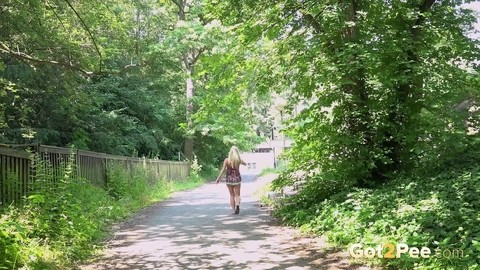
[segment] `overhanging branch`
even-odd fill
[[[4,43],[0,42],[0,52],[6,53],[19,60],[43,64],[48,64],[60,66],[67,68],[71,70],[78,71],[87,76],[91,76],[94,72],[87,71],[79,67],[66,63],[50,60],[44,60],[33,57],[25,53],[12,50],[7,46]]]
[[[87,32],[91,39],[96,51],[99,56],[99,68],[98,72],[101,73],[102,69],[102,56],[100,51],[98,47],[95,39],[93,35],[84,21],[79,14],[68,0],[64,0],[67,4],[73,11],[77,17],[80,21],[84,28]]]
[[[206,50],[206,46],[203,46],[203,47],[199,49],[192,53],[193,58],[192,61],[192,65],[195,65],[202,53]]]
[[[415,27],[412,28],[412,33],[414,40],[418,39],[418,37],[420,33],[420,29],[418,26],[422,25],[424,23],[425,19],[425,13],[432,8],[433,5],[435,4],[436,0],[424,0],[422,4],[419,7],[419,13],[420,13],[415,23]]]

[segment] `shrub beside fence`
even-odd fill
[[[110,155],[87,151],[41,145],[24,145],[22,150],[17,148],[0,146],[0,203],[3,205],[18,200],[29,193],[36,175],[35,172],[35,163],[34,153],[44,163],[49,165],[53,171],[54,180],[57,181],[64,177],[59,173],[65,171],[65,167],[69,164],[73,165],[72,173],[74,178],[82,178],[86,179],[96,186],[106,187],[109,180],[108,171],[111,166],[123,168],[128,173],[133,174],[135,170],[145,170],[148,176],[148,180],[152,184],[160,179],[177,180],[186,179],[189,174],[189,162],[159,160],[155,159],[138,158]],[[23,150],[28,148],[30,152]]]

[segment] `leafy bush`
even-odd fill
[[[282,208],[278,209],[276,215],[284,219],[287,223],[300,226],[305,230],[326,235],[330,241],[341,246],[358,243],[368,246],[375,247],[384,242],[405,243],[412,247],[429,247],[432,251],[437,249],[463,252],[463,256],[456,258],[443,258],[413,259],[406,256],[392,260],[384,259],[377,262],[391,267],[405,269],[478,269],[480,262],[478,255],[480,251],[480,234],[478,209],[480,209],[480,169],[476,167],[471,169],[452,172],[445,172],[433,177],[399,177],[394,181],[377,189],[362,189],[356,188],[338,193],[316,204],[310,204],[306,208],[304,202],[309,199],[301,194],[293,198]]]
[[[200,173],[202,169],[202,165],[201,165],[198,163],[198,159],[196,155],[194,155],[194,158],[190,167],[190,173],[192,176],[199,177],[199,173]]]
[[[262,176],[269,175],[267,174],[272,174],[281,173],[287,170],[287,165],[285,163],[281,163],[275,168],[267,168],[263,169],[259,175]]]
[[[35,156],[34,166],[37,173],[33,193],[16,204],[0,209],[0,269],[62,269],[75,262],[87,258],[94,253],[100,242],[107,235],[111,224],[127,217],[137,210],[154,202],[165,198],[172,192],[181,188],[186,188],[198,185],[203,182],[198,179],[175,182],[156,179],[151,183],[150,174],[141,168],[134,168],[128,173],[120,166],[113,166],[109,168],[109,182],[107,190],[95,186],[82,179],[72,178],[73,164],[53,168],[48,161],[44,161]]]

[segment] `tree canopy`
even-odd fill
[[[191,161],[193,152],[211,162],[227,145],[238,144],[248,150],[258,141],[259,129],[268,134],[272,124],[265,111],[273,104],[272,93],[288,99],[287,110],[293,111],[300,102],[308,107],[290,120],[285,132],[296,142],[290,152],[292,170],[321,171],[321,178],[334,180],[340,187],[356,185],[368,187],[388,181],[394,173],[430,162],[453,147],[459,152],[471,148],[477,138],[466,133],[465,118],[471,130],[475,129],[475,114],[456,108],[464,101],[476,102],[478,85],[478,41],[468,38],[476,18],[472,11],[459,6],[466,1],[329,1],[318,3],[311,1],[189,1],[185,0],[155,1],[41,1],[33,0],[23,4],[19,1],[7,1],[0,10],[2,17],[0,40],[1,103],[0,138],[3,143],[43,143],[63,146],[73,144],[79,148],[127,155],[143,155],[173,158],[182,150]]]
[[[308,225],[319,231],[329,230],[342,244],[382,237],[440,246],[454,239],[465,241],[462,247],[472,254],[478,251],[478,229],[471,226],[478,221],[479,184],[477,175],[479,158],[480,40],[471,36],[479,16],[463,5],[474,1],[404,0],[290,0],[278,1],[256,0],[27,0],[4,0],[0,6],[0,144],[49,144],[123,155],[195,160],[204,165],[218,166],[232,144],[248,151],[272,133],[277,123],[271,112],[277,99],[286,100],[281,112],[283,132],[293,140],[292,147],[281,157],[288,162],[287,169],[274,181],[273,188],[282,188],[300,180],[305,185],[284,209],[293,224],[310,219]],[[385,221],[379,209],[391,212],[405,210],[379,204],[389,197],[400,205],[415,201],[421,220],[411,214]],[[425,262],[434,269],[451,267],[450,260]],[[351,231],[337,229],[335,214],[349,224]],[[472,270],[480,264],[479,260],[466,257],[463,265]],[[415,200],[413,187],[422,188],[421,199]],[[457,221],[447,228],[443,223],[448,217]],[[385,232],[389,228],[404,232],[407,236]],[[370,224],[375,224],[366,236],[361,235]],[[396,265],[412,266],[411,260]],[[400,222],[412,222],[406,229]],[[452,192],[446,187],[454,180]],[[357,221],[366,226],[355,228]]]
[[[255,63],[255,72],[249,74],[250,81],[256,82],[254,91],[274,91],[287,94],[290,107],[306,99],[310,106],[290,122],[287,132],[296,142],[290,154],[293,170],[321,171],[321,177],[327,181],[333,180],[339,188],[353,185],[370,186],[387,181],[395,173],[435,159],[454,143],[456,151],[462,151],[474,144],[475,136],[467,136],[464,113],[456,109],[456,105],[469,98],[476,100],[478,96],[478,71],[477,64],[479,53],[478,41],[468,38],[476,18],[472,11],[460,7],[461,2],[449,1],[352,1],[285,1],[273,3],[268,1],[209,1],[210,12],[233,28],[242,47],[255,48],[245,53],[238,49],[234,52],[244,56],[238,72],[242,73]]]
[[[73,145],[78,148],[124,155],[142,155],[167,159],[178,158],[178,154],[184,150],[185,138],[197,138],[195,153],[204,164],[216,162],[218,157],[225,154],[228,145],[237,144],[246,149],[254,144],[256,135],[250,131],[251,119],[238,116],[235,110],[243,106],[242,100],[231,99],[240,95],[242,90],[230,89],[231,93],[211,84],[206,69],[207,58],[215,56],[222,45],[227,42],[221,24],[207,19],[201,3],[194,1],[151,1],[147,0],[131,1],[39,1],[33,0],[22,4],[22,1],[7,1],[0,9],[2,19],[0,39],[0,109],[0,143],[38,143],[62,146]],[[195,81],[196,95],[187,97],[185,86],[187,79]],[[218,101],[229,108],[229,114],[209,107]],[[240,115],[249,115],[247,108]]]

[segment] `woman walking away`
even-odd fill
[[[234,146],[232,146],[229,152],[228,158],[224,159],[223,166],[218,177],[217,176],[216,183],[218,184],[222,175],[223,175],[226,169],[226,184],[230,194],[230,204],[232,208],[232,214],[239,214],[240,208],[240,198],[241,176],[239,170],[240,165],[247,165],[243,160],[241,160],[238,148]]]

